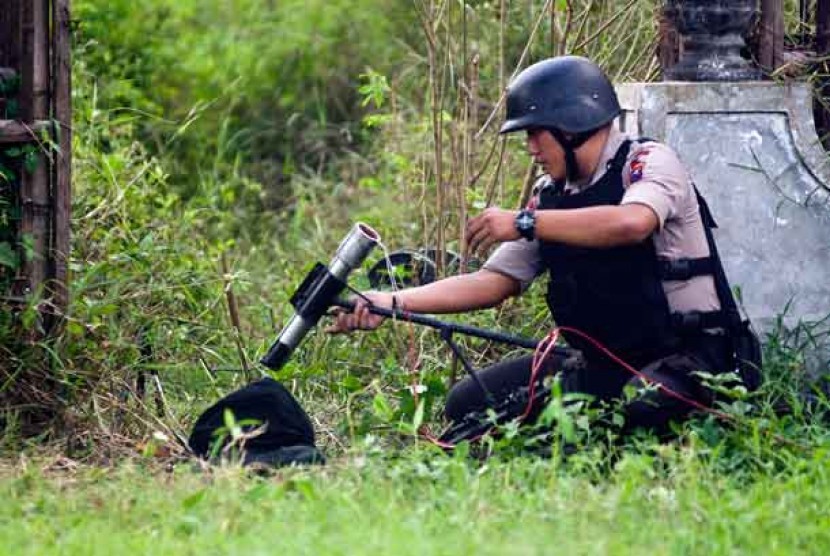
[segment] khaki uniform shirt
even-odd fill
[[[668,146],[654,142],[634,142],[622,171],[625,190],[621,205],[639,203],[652,209],[659,221],[659,227],[652,236],[658,257],[668,259],[708,257],[709,250],[691,178],[674,151]],[[501,244],[485,263],[483,268],[509,276],[520,282],[524,290],[544,269],[540,255],[538,242],[521,239]],[[704,275],[681,281],[663,281],[671,312],[677,312],[718,310],[720,307],[712,275]],[[612,160],[618,149],[628,137],[612,126],[594,175],[583,183],[566,183],[565,191],[578,192],[592,186],[604,175],[607,163]],[[549,184],[550,178],[544,175],[536,184],[536,190]]]

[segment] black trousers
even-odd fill
[[[633,386],[638,394],[624,406],[625,423],[623,434],[638,428],[645,428],[661,436],[670,433],[670,422],[683,420],[694,408],[688,404],[658,389],[647,387],[639,377],[604,356],[590,355],[565,358],[557,355],[549,358],[542,371],[543,377],[559,373],[563,393],[585,393],[600,401],[608,401],[621,397],[626,386]],[[656,381],[685,397],[707,405],[712,403],[713,396],[693,373],[700,371],[716,374],[730,370],[731,353],[729,339],[724,335],[701,334],[684,339],[682,350],[635,367],[651,381]],[[497,363],[479,372],[479,377],[496,400],[521,387],[528,385],[531,372],[532,356],[526,356]],[[451,421],[459,421],[468,413],[486,409],[485,397],[480,387],[468,375],[449,391],[445,407],[445,414]]]

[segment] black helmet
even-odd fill
[[[509,84],[507,91],[507,109],[506,120],[499,133],[508,133],[533,127],[537,128],[556,129],[569,134],[581,134],[595,130],[612,121],[621,110],[613,85],[603,71],[591,60],[576,56],[562,56],[541,61],[526,68]]]

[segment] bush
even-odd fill
[[[102,108],[150,114],[139,126],[139,136],[154,154],[167,158],[170,181],[185,199],[200,195],[217,196],[215,188],[202,188],[203,182],[227,182],[219,208],[240,204],[257,212],[262,206],[281,207],[290,193],[286,184],[297,171],[326,169],[336,164],[339,156],[360,146],[365,137],[358,124],[361,112],[357,90],[358,76],[369,66],[388,68],[399,46],[395,39],[401,20],[399,3],[389,0],[294,0],[276,3],[264,0],[181,2],[158,0],[139,3],[117,0],[105,4],[88,0],[76,4],[75,13],[81,23],[77,51],[99,83],[99,103]],[[264,185],[264,198],[246,192],[251,180]]]

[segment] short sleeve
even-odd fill
[[[542,265],[539,250],[538,240],[530,241],[521,239],[514,241],[502,243],[490,256],[483,266],[485,270],[499,273],[510,277],[520,282],[523,292],[542,271]]]
[[[687,200],[691,190],[689,175],[676,153],[669,147],[660,143],[648,142],[633,148],[623,169],[623,182],[626,189],[621,204],[639,204],[647,206],[652,209],[659,219],[659,223],[661,230],[666,220],[679,214],[679,209]]]

